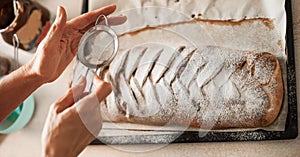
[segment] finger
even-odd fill
[[[105,82],[102,80],[100,80],[98,76],[95,76],[93,81],[96,91],[95,89],[95,93],[97,97],[99,102],[100,102],[104,99],[111,93],[112,89],[111,85],[109,84],[111,83]]]
[[[123,24],[127,21],[127,17],[125,16],[113,16],[108,18],[108,22],[109,26],[114,26]],[[95,26],[95,23],[91,23],[91,24],[85,27],[85,28],[79,31],[83,34],[87,31],[94,26]],[[105,25],[105,21],[102,20],[99,24],[103,25],[104,23]]]
[[[86,77],[82,76],[78,79],[78,81],[74,87],[72,87],[72,91],[74,99],[75,102],[79,100],[81,98],[87,94],[82,92],[84,91],[84,90],[86,86]]]
[[[96,23],[95,22],[98,17],[98,16],[102,14],[107,16],[108,15],[114,12],[116,8],[116,5],[111,5],[104,7],[84,14],[69,21],[68,24],[71,28],[80,30],[84,29],[84,28],[92,23]]]
[[[47,38],[50,40],[51,40],[55,42],[59,42],[62,37],[64,30],[65,25],[66,23],[66,19],[67,17],[66,12],[64,8],[60,6],[58,6],[57,9],[57,14],[56,18],[49,31],[46,37]]]
[[[74,111],[79,115],[81,121],[84,125],[87,130],[95,137],[97,137],[99,133],[102,126],[102,118],[101,114],[100,103],[94,93],[91,93],[79,101],[74,105],[67,109],[62,112],[62,114],[67,113]]]
[[[88,129],[96,138],[102,126],[102,120],[100,104],[103,99],[111,92],[111,88],[110,84],[105,82],[101,80],[97,77],[94,77],[94,81],[93,81],[96,88],[96,91],[90,94],[76,103],[76,104],[64,111],[64,112],[68,112],[70,110],[76,110],[87,129]]]
[[[111,16],[113,17],[109,17],[108,20],[108,25],[111,26],[120,25],[126,22],[127,21],[127,17],[125,16]],[[102,18],[100,24],[103,24],[101,25],[105,24],[105,22]]]
[[[80,79],[79,84],[69,89],[65,95],[55,103],[54,109],[55,108],[57,113],[59,113],[63,111],[73,105],[75,102],[77,100],[84,95],[83,91],[84,91],[86,83],[86,79],[83,77],[81,78]]]
[[[76,106],[74,105],[79,113],[94,113],[96,110],[98,114],[102,113],[100,111],[100,105],[102,101],[103,100],[111,93],[112,89],[111,85],[107,82],[105,82],[102,80],[97,76],[95,76],[93,82],[94,86],[96,89],[95,91],[79,101],[79,102]],[[86,118],[89,117],[87,114]],[[94,116],[97,114],[93,114]],[[101,119],[101,116],[100,117]]]

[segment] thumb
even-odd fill
[[[94,79],[94,81],[93,81],[96,88],[95,93],[99,101],[101,101],[107,97],[111,92],[112,90],[112,88],[110,84],[111,83],[105,82],[104,81],[99,79],[99,77],[95,76]]]
[[[79,98],[85,93],[83,93],[86,83],[86,82],[85,78],[81,77],[79,82],[80,83],[75,86],[69,89],[67,93],[54,104],[54,106],[53,106],[57,113],[61,112],[73,105],[78,99]]]
[[[57,9],[57,13],[56,18],[49,31],[47,35],[47,38],[50,40],[56,41],[60,41],[61,38],[63,34],[65,25],[66,23],[66,19],[67,17],[66,12],[64,8],[60,6],[58,6]]]

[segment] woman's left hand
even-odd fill
[[[116,7],[115,5],[112,5],[84,14],[69,21],[65,21],[67,19],[65,10],[62,6],[57,8],[57,17],[45,38],[38,46],[36,54],[31,62],[27,66],[29,71],[32,72],[42,79],[46,83],[51,82],[57,79],[72,60],[77,53],[79,41],[85,32],[95,25],[95,22],[99,15],[103,14],[107,16],[115,11]],[[126,17],[122,16],[118,16],[109,18],[109,25],[117,25],[122,24],[126,21]]]

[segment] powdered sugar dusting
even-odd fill
[[[273,61],[268,58],[259,58],[255,63],[255,70],[254,75],[255,79],[256,79],[262,84],[267,84],[270,80],[274,71],[276,64],[277,63]]]
[[[135,75],[135,71],[143,71],[143,66],[129,67],[124,66],[121,68],[130,68],[132,72],[129,78],[139,80],[138,76],[146,79],[146,84],[139,84],[140,88],[132,85],[136,85],[127,81],[122,73],[116,75],[110,76],[110,81],[123,83],[121,85],[117,83],[117,89],[122,92],[128,92],[131,94],[114,94],[125,103],[130,110],[122,111],[129,112],[129,121],[138,123],[163,125],[165,124],[190,125],[194,127],[217,128],[242,127],[259,127],[265,115],[265,110],[269,103],[268,94],[277,90],[276,81],[272,76],[276,66],[276,60],[271,54],[243,51],[211,46],[198,50],[191,48],[182,48],[177,51],[164,50],[160,51],[152,50],[151,46],[147,47],[147,52],[142,51],[138,54],[137,49],[133,49],[136,55],[147,55],[147,53],[152,53],[150,58],[142,63],[138,60],[121,57],[111,65],[110,71],[117,71],[115,70],[125,58],[127,65],[133,65],[137,62],[147,68],[148,73],[139,73],[139,75]],[[165,52],[178,54],[169,56],[182,57],[181,62],[166,61],[163,65],[157,62]],[[160,78],[156,77],[154,82],[152,79],[156,71],[160,71]],[[201,58],[201,63],[195,65],[195,60],[191,58]],[[187,67],[192,68],[193,74],[187,74]],[[141,102],[140,99],[145,100],[143,104],[130,102]],[[151,96],[145,92],[150,90],[151,86]],[[120,107],[109,107],[116,109],[123,109]],[[130,51],[123,54],[123,56],[127,56]],[[138,48],[143,51],[146,48]],[[181,56],[181,52],[184,52],[184,56]],[[118,104],[106,104],[109,106]],[[133,58],[144,58],[142,57],[130,57]],[[112,113],[122,113],[121,111],[115,112]],[[198,65],[201,67],[192,67]],[[107,101],[108,103],[115,101]],[[176,67],[176,69],[169,68]],[[142,114],[149,113],[146,115]]]

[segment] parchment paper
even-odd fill
[[[116,15],[121,14],[126,15],[128,19],[127,24],[117,27],[113,27],[119,35],[120,43],[119,56],[123,52],[137,45],[149,42],[159,42],[169,46],[174,46],[183,45],[201,47],[207,45],[211,45],[227,47],[242,50],[251,50],[264,51],[272,53],[279,59],[281,65],[285,87],[285,91],[287,91],[286,66],[285,40],[286,22],[286,15],[284,7],[284,0],[189,0],[105,0],[92,0],[89,6],[91,10],[113,3],[117,4],[118,8]],[[107,122],[103,124],[103,129],[100,136],[137,135],[142,135],[149,134],[149,130],[157,130],[154,132],[150,132],[150,134],[163,134],[176,132],[177,127],[163,127],[124,123],[120,124]],[[249,26],[233,27],[205,21],[204,19],[213,20],[222,20],[239,21],[245,19],[256,19],[258,18],[267,18],[273,20],[274,28],[270,31],[267,24],[258,22]],[[280,113],[275,122],[271,125],[261,129],[272,131],[284,131],[285,123],[287,112],[287,93],[285,92],[284,102]],[[255,130],[259,128],[242,128],[238,129],[216,130],[219,131],[230,131]],[[198,129],[191,128],[187,129],[198,131]],[[144,29],[148,27],[156,29]],[[241,40],[246,42],[240,42]]]

